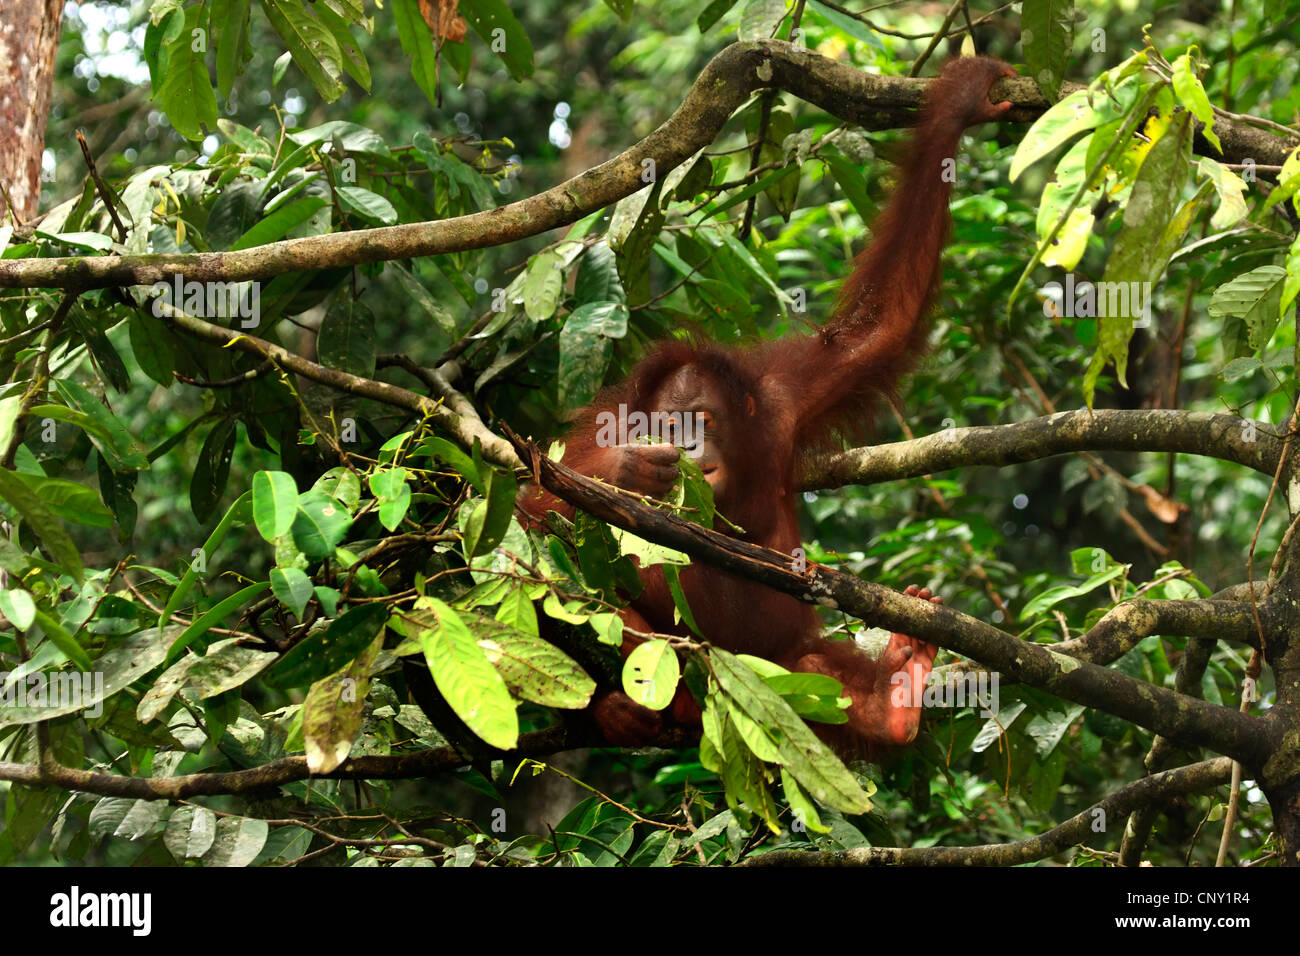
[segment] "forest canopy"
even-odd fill
[[[388,0],[162,0],[27,8],[2,0],[4,47],[30,117],[0,129],[0,299],[0,863],[187,866],[988,864],[1273,866],[1300,864],[1300,472],[1296,460],[1296,301],[1300,288],[1300,2],[833,3],[828,0]],[[577,464],[580,427],[647,358],[714,344],[768,357],[827,340],[843,282],[873,235],[896,270],[865,291],[863,342],[925,268],[926,210],[885,233],[890,197],[921,195],[908,133],[935,103],[935,79],[952,56],[1003,60],[985,103],[937,175],[952,215],[926,326],[898,362],[909,374],[797,454],[791,475],[775,474],[746,422],[720,454],[738,489],[683,453],[654,495]],[[849,680],[784,666],[721,624],[732,582],[764,609],[773,594],[814,607],[820,640],[881,655],[895,633],[937,651],[914,742],[884,753],[847,753],[831,729],[853,719]],[[755,499],[798,502],[797,549],[776,548],[730,505]],[[612,692],[656,715],[647,739],[616,747],[596,717]],[[830,361],[794,373],[784,395],[814,395],[836,372]],[[740,410],[763,382],[710,378]],[[636,616],[650,572],[664,620]],[[519,503],[542,489],[556,507],[531,513]],[[610,443],[646,446],[615,420]]]

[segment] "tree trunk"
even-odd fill
[[[37,212],[40,189],[43,149],[64,0],[0,0],[0,218],[7,212],[20,221],[32,218]]]

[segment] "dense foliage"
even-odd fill
[[[364,379],[471,401],[486,428],[545,437],[660,338],[690,334],[728,341],[793,335],[828,315],[837,284],[891,186],[891,132],[869,134],[789,94],[756,94],[707,150],[563,230],[439,255],[278,274],[221,290],[232,309],[212,309],[212,283],[0,290],[0,449],[4,449],[0,657],[10,694],[32,674],[93,673],[102,679],[73,704],[35,699],[0,710],[0,758],[140,778],[251,771],[225,789],[167,802],[95,787],[7,785],[0,860],[112,863],[715,863],[780,848],[994,844],[1045,831],[1144,773],[1153,731],[1033,687],[1003,684],[995,717],[976,704],[935,711],[917,746],[886,767],[843,767],[802,722],[839,719],[836,684],[693,645],[679,671],[709,703],[701,745],[631,754],[605,748],[509,755],[522,736],[576,718],[598,682],[620,679],[618,608],[634,576],[628,554],[677,566],[686,557],[588,517],[527,532],[512,511],[520,475],[421,412],[352,387]],[[780,0],[542,3],[321,0],[155,0],[151,9],[88,2],[68,12],[47,145],[46,212],[37,223],[0,225],[3,260],[249,250],[282,240],[461,216],[518,200],[595,166],[661,125],[714,54],[735,40],[789,39],[873,74],[905,76],[931,44],[937,7]],[[956,164],[954,223],[929,357],[877,428],[880,443],[1079,408],[1183,408],[1285,423],[1294,397],[1297,156],[1263,171],[1216,155],[1192,122],[1214,120],[1211,104],[1296,132],[1295,4],[1184,4],[1026,3],[1023,11],[970,12],[976,46],[1028,72],[1057,104],[1034,122],[976,129]],[[1208,456],[1081,451],[1004,468],[976,467],[803,495],[807,558],[891,587],[930,586],[951,606],[1030,642],[1076,639],[1124,600],[1200,597],[1252,577],[1262,582],[1289,521],[1266,474]],[[1155,864],[1214,861],[1223,788],[1169,802],[1144,852]],[[1150,286],[1147,320],[1081,314],[1046,285],[1066,275]],[[1171,689],[1191,638],[1150,634],[1112,664],[1122,674]],[[1193,693],[1236,710],[1250,649],[1218,642]],[[1235,859],[1271,852],[1269,804],[1248,785],[1236,821]],[[347,759],[449,753],[411,773],[336,775]],[[679,660],[662,641],[629,664],[671,700]],[[331,385],[239,344],[245,333],[339,373]],[[1113,859],[1123,818],[1086,847],[1050,858],[1082,865]],[[313,776],[255,783],[251,770],[303,755]],[[71,132],[82,125],[112,196],[112,216]],[[239,333],[227,342],[174,319],[170,306]],[[851,637],[864,623],[827,610],[826,627]],[[958,16],[924,73],[968,32]],[[688,478],[680,504],[698,519],[702,483]],[[1266,668],[1256,708],[1276,696]]]

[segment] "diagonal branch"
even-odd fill
[[[992,626],[944,606],[914,600],[885,587],[810,562],[803,572],[794,571],[789,555],[720,534],[645,505],[639,497],[591,479],[547,458],[532,441],[526,443],[505,429],[521,456],[545,489],[599,519],[805,601],[840,610],[872,624],[920,638],[976,660],[1006,678],[1038,687],[1062,698],[1110,713],[1188,745],[1206,746],[1258,768],[1277,745],[1281,731],[1273,723],[1140,681],[1121,673],[1062,654],[1050,646],[1026,643]],[[1267,600],[1260,608],[1261,615],[1271,620],[1273,607]]]
[[[1041,860],[1097,837],[1095,826],[1098,819],[1117,820],[1144,807],[1161,805],[1173,797],[1205,791],[1226,783],[1231,775],[1231,760],[1218,758],[1166,771],[1129,783],[1096,804],[1043,834],[1007,844],[962,847],[864,848],[825,853],[790,850],[781,850],[749,858],[742,866],[777,866],[828,867],[894,865],[941,866],[1012,866]]]
[[[272,361],[284,369],[342,392],[368,398],[430,418],[465,447],[470,448],[475,440],[480,441],[486,459],[506,467],[519,467],[519,462],[510,445],[485,426],[471,402],[434,373],[442,391],[441,402],[393,384],[352,374],[318,364],[269,341],[212,323],[179,310],[159,298],[145,304],[179,331],[218,346],[231,348]]]
[[[88,289],[116,285],[151,284],[179,273],[196,282],[265,279],[286,273],[442,254],[505,244],[569,224],[642,189],[643,160],[651,160],[661,176],[713,142],[733,112],[758,90],[785,90],[841,119],[871,130],[911,125],[929,80],[873,75],[780,40],[735,43],[723,49],[706,65],[677,110],[658,129],[622,153],[568,181],[526,199],[498,208],[450,219],[299,238],[238,251],[169,255],[146,255],[0,260],[0,287]],[[1223,162],[1249,157],[1257,164],[1281,165],[1288,153],[1287,140],[1221,117],[1214,125],[1224,147]],[[1024,122],[1041,114],[1047,105],[1031,79],[1020,77],[998,81],[991,96],[1015,103],[1007,119]]]

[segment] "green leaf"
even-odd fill
[[[1289,152],[1278,175],[1278,186],[1271,191],[1263,204],[1263,208],[1267,210],[1280,203],[1290,199],[1295,203],[1294,196],[1300,188],[1300,146]]]
[[[368,603],[351,608],[324,629],[310,634],[290,649],[268,675],[267,682],[285,688],[309,686],[324,677],[338,671],[365,651],[380,633],[388,616],[388,608],[380,603]]]
[[[1095,127],[1101,120],[1101,115],[1092,108],[1088,90],[1077,90],[1055,104],[1036,120],[1017,147],[1009,172],[1009,179],[1013,182],[1030,166],[1079,134]]]
[[[1213,131],[1214,117],[1213,109],[1200,79],[1194,70],[1190,53],[1184,53],[1173,62],[1172,85],[1175,92],[1185,107],[1203,124],[1202,135],[1222,154],[1222,147],[1217,134]]]
[[[1074,31],[1074,0],[1024,0],[1021,19],[1022,25],[1021,43],[1028,71],[1049,101],[1056,101],[1061,81],[1066,75]]]
[[[1283,285],[1279,303],[1279,317],[1285,314],[1300,292],[1300,236],[1298,236],[1289,247],[1285,261],[1286,278]]]
[[[167,115],[173,127],[185,138],[195,142],[204,136],[204,128],[215,131],[218,115],[217,104],[205,60],[205,50],[194,51],[193,32],[207,26],[201,19],[207,11],[202,4],[185,9],[183,28],[162,44],[152,85],[153,99]]]
[[[247,47],[251,0],[215,0],[212,7],[211,23],[216,61],[217,91],[223,100],[230,96],[236,76],[242,73],[245,61],[250,52]]]
[[[70,657],[79,669],[96,674],[94,681],[83,680],[83,692],[55,707],[25,707],[7,706],[0,709],[0,728],[52,719],[92,708],[133,684],[160,664],[180,629],[175,626],[163,629],[151,628],[134,634],[111,647],[91,663],[83,649],[78,647],[79,657]]]
[[[734,6],[737,0],[711,0],[707,7],[698,15],[696,22],[700,32],[705,33]]]
[[[357,83],[364,90],[371,91],[372,79],[370,68],[363,52],[351,30],[351,23],[333,9],[329,2],[315,4],[314,10],[317,16],[335,39],[341,54],[343,68]],[[368,24],[367,18],[362,14],[356,14],[356,19],[351,22],[366,26],[368,32],[373,32],[373,26]]]
[[[503,0],[461,0],[458,11],[486,44],[503,60],[513,79],[519,81],[532,75],[534,64],[534,51],[526,32]]]
[[[376,348],[374,315],[365,304],[345,295],[335,302],[322,321],[317,340],[318,357],[321,363],[348,373],[370,378],[375,372]]]
[[[1066,585],[1050,588],[1027,602],[1020,615],[1020,621],[1027,621],[1066,600],[1086,594],[1127,572],[1129,566],[1120,564],[1113,566],[1092,576],[1080,585]]]
[[[183,651],[217,625],[235,610],[243,606],[262,593],[268,586],[266,582],[259,582],[242,589],[228,596],[197,618],[187,627],[169,650],[166,662],[175,661]]]
[[[375,130],[350,121],[332,120],[311,128],[292,133],[287,138],[300,145],[310,145],[337,140],[345,153],[360,153],[383,158],[389,157],[391,152],[384,140]]]
[[[12,471],[0,469],[0,495],[21,517],[55,563],[64,571],[80,581],[83,575],[83,565],[79,551],[59,521],[52,513],[40,496],[21,478]]]
[[[198,691],[200,699],[210,699],[242,686],[277,660],[276,653],[242,646],[242,638],[230,638],[213,644],[202,657],[197,658],[189,668],[187,683]],[[264,583],[258,590],[266,588]]]
[[[200,451],[190,486],[189,497],[192,510],[199,523],[205,523],[215,509],[225,491],[234,450],[236,434],[236,421],[230,417],[219,421],[208,434]]]
[[[324,774],[333,771],[347,758],[361,728],[370,686],[370,672],[382,647],[382,637],[377,639],[343,670],[318,680],[309,690],[302,708],[302,730],[309,771],[314,774]]]
[[[863,221],[870,222],[875,216],[877,208],[871,200],[867,191],[864,177],[857,165],[844,156],[832,151],[822,151],[819,157],[825,165],[838,186]]]
[[[527,267],[523,289],[525,313],[535,322],[543,321],[555,313],[562,290],[564,274],[560,258],[554,251],[547,251],[534,257]]]
[[[30,475],[26,472],[13,472],[39,497],[52,515],[59,519],[85,525],[89,528],[113,528],[113,512],[106,509],[94,489],[67,479],[54,479],[40,475]]]
[[[432,610],[438,621],[437,627],[422,630],[419,637],[431,674],[440,693],[460,719],[476,734],[491,746],[504,750],[514,749],[519,731],[516,707],[504,680],[454,609],[435,598],[426,598],[420,603]]]
[[[148,461],[143,451],[128,430],[116,416],[80,384],[71,379],[55,379],[55,386],[68,407],[42,405],[32,410],[35,417],[47,416],[75,424],[82,428],[114,472],[127,472],[148,469]]]
[[[761,726],[770,730],[781,757],[781,763],[818,802],[846,813],[864,813],[870,808],[870,800],[850,773],[794,713],[784,701],[747,666],[733,655],[716,647],[710,651],[710,660],[721,689],[739,709]]]
[[[666,640],[656,639],[642,643],[626,658],[622,672],[622,685],[625,693],[634,701],[652,710],[663,710],[672,702],[680,676],[680,664],[670,643]]]
[[[35,620],[36,612],[36,606],[30,594],[26,591],[19,589],[0,589],[0,613],[18,630],[27,631]]]
[[[538,618],[532,601],[523,587],[515,587],[502,599],[495,616],[496,620],[508,625],[515,630],[536,638],[539,634]],[[0,605],[0,611],[4,606]]]
[[[220,250],[232,248],[239,239],[255,228],[262,219],[261,202],[261,183],[247,180],[237,180],[222,190],[213,202],[204,230],[204,236],[213,249]],[[173,301],[172,305],[181,309],[184,303]]]
[[[313,583],[307,574],[300,568],[277,568],[271,570],[269,576],[272,590],[277,599],[284,603],[301,621],[305,607],[313,593]]]
[[[289,531],[297,511],[298,493],[294,478],[285,471],[259,471],[254,475],[252,483],[252,508],[255,525],[264,539],[270,542]]]
[[[517,697],[543,706],[567,709],[583,709],[588,705],[596,687],[595,682],[574,660],[552,645],[531,634],[507,627],[492,628],[477,638],[477,643],[509,688]]]
[[[283,239],[290,231],[309,219],[319,210],[328,205],[325,198],[310,196],[286,204],[277,208],[274,212],[258,221],[230,246],[231,251],[260,246]]]
[[[314,482],[311,490],[320,492],[343,504],[347,511],[354,514],[359,506],[361,489],[360,479],[354,472],[343,466],[337,466],[328,470]]]
[[[128,372],[120,356],[103,330],[83,309],[76,307],[70,311],[68,318],[73,331],[83,339],[102,380],[121,394],[129,390],[130,384]]]
[[[164,844],[178,863],[183,863],[187,860],[201,858],[212,846],[216,836],[217,816],[206,807],[187,805],[176,808],[169,818],[163,837]]]
[[[883,49],[883,45],[879,37],[860,21],[844,14],[815,0],[809,0],[807,7],[808,11],[849,35],[878,49]]]
[[[701,634],[680,581],[680,567],[671,563],[665,563],[663,568],[665,578],[677,612],[693,633],[699,635]]]
[[[1227,229],[1235,225],[1247,216],[1248,210],[1243,194],[1247,184],[1236,173],[1210,158],[1202,157],[1197,164],[1197,169],[1210,180],[1218,198],[1219,204],[1210,221],[1211,228],[1215,230]]]
[[[628,558],[620,554],[619,545],[609,526],[580,511],[574,518],[573,540],[582,569],[582,577],[589,589],[598,590],[607,601],[616,602],[620,592],[630,597],[638,597],[643,587],[635,566]]]
[[[270,826],[264,820],[240,817],[222,817],[217,821],[216,834],[212,848],[201,858],[204,867],[245,867],[253,862],[266,844]]]
[[[447,463],[471,485],[480,495],[485,494],[487,486],[481,471],[468,454],[448,440],[441,438],[432,438],[422,443],[412,454],[413,456],[424,455],[433,456]]]
[[[379,502],[379,516],[381,524],[389,531],[395,530],[404,518],[411,501],[411,489],[407,483],[408,473],[405,468],[398,467],[374,472],[369,477],[369,486]]]
[[[774,833],[779,833],[780,827],[777,810],[769,790],[764,766],[746,745],[738,730],[730,712],[718,714],[721,743],[718,753],[721,759],[718,771],[723,780],[728,804],[735,810],[740,810],[742,806],[759,815]],[[703,760],[704,749],[702,744],[701,755]]]
[[[438,103],[438,50],[431,31],[420,12],[415,0],[393,0],[393,17],[402,51],[409,63],[412,76],[430,104]]]
[[[1279,303],[1287,276],[1286,269],[1273,265],[1265,265],[1232,279],[1215,290],[1208,305],[1209,314],[1216,319],[1235,318],[1244,320],[1248,333],[1248,344],[1251,351],[1261,349],[1272,336],[1279,320]]]
[[[177,368],[177,360],[174,353],[175,335],[162,321],[145,310],[137,310],[128,317],[128,335],[132,353],[141,370],[153,380],[164,388],[168,388],[175,384],[173,370]]]
[[[204,565],[213,559],[218,548],[233,524],[247,525],[251,517],[251,502],[252,492],[248,491],[243,493],[230,507],[209,536],[203,545]],[[184,602],[197,582],[201,572],[197,568],[200,562],[191,562],[177,587],[176,587],[160,615],[158,627],[166,626],[172,615]]]
[[[829,833],[831,829],[822,822],[815,805],[799,785],[797,780],[783,767],[781,771],[782,787],[794,818],[792,830],[798,825],[807,830],[820,833]]]
[[[384,274],[396,277],[405,295],[413,301],[425,314],[429,316],[440,330],[448,335],[454,335],[456,330],[455,319],[444,305],[430,295],[419,278],[409,270],[398,264],[389,262]]]
[[[509,527],[517,491],[517,484],[512,472],[489,470],[486,498],[474,504],[469,511],[463,530],[463,549],[467,561],[489,552],[500,543]]]
[[[84,671],[88,671],[91,666],[90,659],[87,652],[79,643],[74,635],[66,629],[61,621],[53,615],[38,606],[35,615],[35,624],[39,626],[49,640],[62,652],[65,657]]]
[[[627,306],[620,302],[595,302],[582,304],[568,316],[560,333],[560,348],[558,388],[561,404],[569,408],[584,404],[594,395],[602,380],[612,354],[612,340],[626,336],[628,316]]]
[[[751,753],[761,761],[780,764],[782,760],[780,752],[770,732],[756,723],[732,700],[727,700],[728,715],[735,730]]]
[[[294,543],[310,561],[319,561],[331,556],[344,538],[352,524],[353,518],[338,501],[320,491],[312,490],[302,495],[299,501],[299,508],[291,528]]]
[[[335,37],[309,10],[301,0],[262,0],[264,12],[285,45],[294,62],[327,102],[333,102],[346,90],[341,81],[343,57]]]
[[[473,200],[472,208],[479,209],[493,208],[495,202],[485,179],[479,172],[464,163],[453,153],[444,151],[444,147],[426,133],[420,132],[413,137],[413,144],[419,152],[430,170],[444,179],[450,200],[457,200],[460,196],[461,188],[465,189]],[[451,280],[460,273],[444,269],[444,274]],[[472,303],[475,299],[470,291],[467,301]],[[444,259],[435,260],[441,267],[444,263]]]
[[[1189,114],[1180,111],[1172,120],[1162,136],[1153,144],[1142,163],[1124,212],[1123,227],[1112,248],[1098,291],[1106,289],[1153,289],[1176,248],[1176,241],[1191,223],[1190,209],[1179,207],[1180,195],[1190,167],[1191,127]],[[1114,361],[1118,381],[1125,382],[1129,343],[1138,322],[1149,321],[1151,302],[1145,302],[1145,314],[1137,314],[1130,297],[1129,308],[1112,310],[1118,314],[1100,315],[1098,347],[1085,374],[1084,393],[1090,406],[1095,384],[1108,361]]]
[[[624,624],[620,615],[612,612],[604,612],[591,615],[587,623],[595,630],[601,643],[616,647],[622,647]]]
[[[792,164],[766,174],[748,186],[707,207],[701,214],[702,219],[712,218],[746,201],[752,196],[762,193],[773,187],[785,178],[796,175],[800,172],[799,166]],[[861,172],[851,165],[854,175],[861,181]]]
[[[741,11],[738,29],[738,38],[742,41],[752,41],[765,40],[774,36],[780,24],[787,15],[787,0],[747,0]]]
[[[336,187],[335,194],[344,210],[352,213],[369,222],[381,225],[391,225],[396,223],[399,217],[396,210],[387,198],[370,190],[356,186],[344,185]]]

